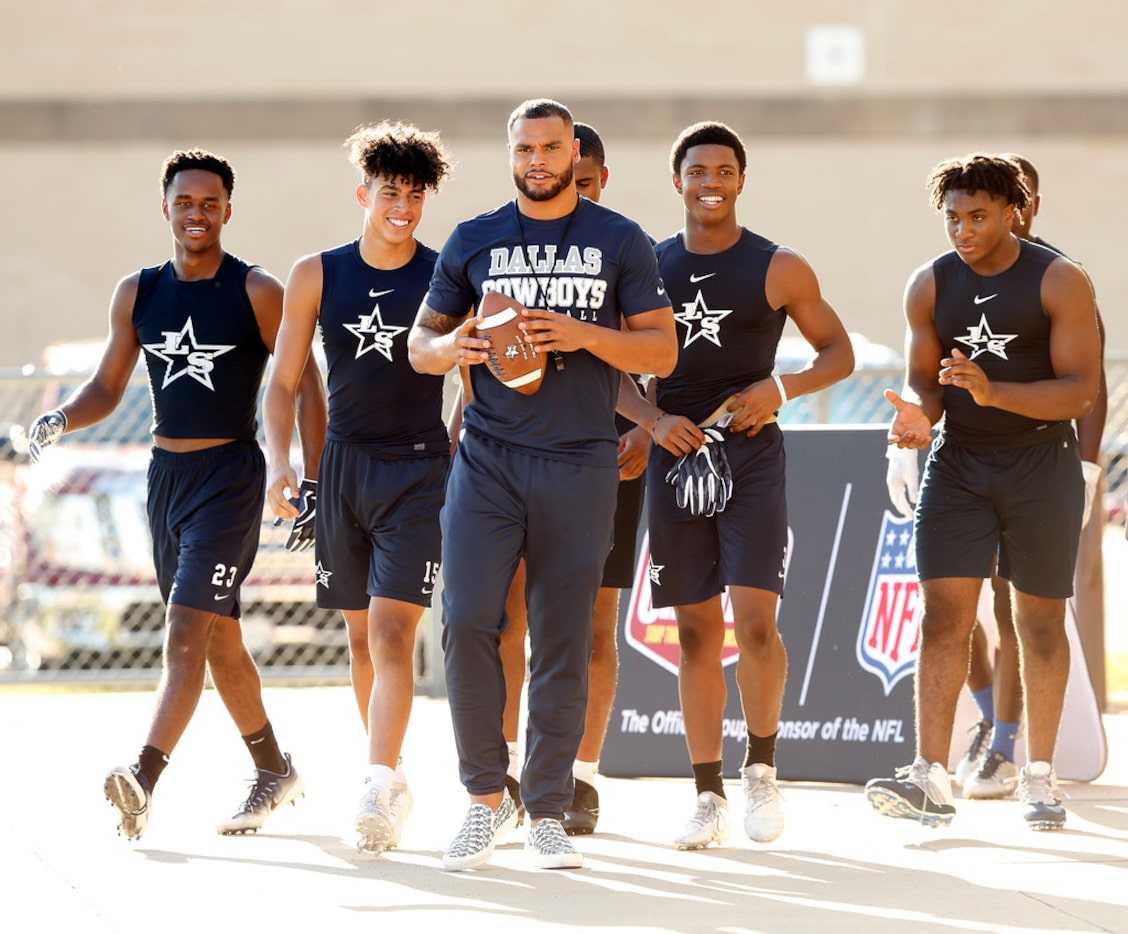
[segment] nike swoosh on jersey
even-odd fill
[[[699,275],[691,274],[689,277],[689,283],[694,284],[703,281],[716,275],[716,273],[709,273],[707,274]]]
[[[976,295],[973,300],[975,305],[978,305],[997,297],[998,293],[993,293],[993,294],[982,298]]]
[[[378,298],[391,293],[394,289],[390,290],[386,290],[377,292],[376,290],[372,289],[369,293],[369,298]]]

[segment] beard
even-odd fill
[[[555,176],[555,184],[545,187],[530,188],[522,175],[514,174],[514,183],[517,189],[530,200],[538,202],[551,200],[572,184],[574,176],[574,166],[570,164],[564,173]]]

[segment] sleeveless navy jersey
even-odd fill
[[[321,254],[323,276],[319,320],[327,366],[328,412],[327,439],[375,448],[390,456],[424,456],[448,452],[449,442],[442,416],[443,377],[416,373],[408,361],[407,338],[435,267],[437,252],[417,242],[413,259],[398,269],[382,270],[369,266],[361,257],[358,239]]]
[[[953,251],[938,257],[932,264],[936,290],[933,320],[945,357],[955,348],[976,362],[990,380],[1022,383],[1055,378],[1050,356],[1050,322],[1041,303],[1041,285],[1046,269],[1060,254],[1037,244],[1020,239],[1020,256],[1010,268],[993,276],[979,276]],[[978,405],[967,390],[946,384],[942,393],[945,435],[962,444],[986,449],[1006,449],[1040,441],[1044,427],[1055,424],[996,408]]]
[[[177,280],[172,262],[142,270],[132,320],[146,360],[154,415],[152,433],[171,438],[227,438],[254,441],[257,428],[257,398],[269,352],[262,340],[255,314],[246,290],[246,278],[251,266],[228,252],[213,279],[186,281]]]
[[[487,291],[499,291],[532,308],[546,308],[597,325],[618,329],[622,318],[662,308],[668,304],[650,242],[636,222],[583,197],[573,213],[565,217],[547,221],[520,216],[515,201],[458,225],[442,249],[426,301],[434,311],[461,320]],[[527,396],[502,386],[484,365],[470,367],[474,400],[464,413],[464,426],[511,448],[567,462],[615,467],[618,436],[614,418],[620,371],[583,350],[562,354],[563,370],[550,358],[544,380],[536,395]]]
[[[729,396],[770,375],[786,318],[785,309],[772,309],[766,297],[766,275],[778,245],[742,227],[739,242],[721,253],[697,254],[687,251],[681,232],[665,240],[655,248],[663,281],[668,289],[677,324],[679,355],[674,372],[658,381],[657,402],[660,408],[701,423]]]

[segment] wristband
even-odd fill
[[[782,407],[788,400],[788,396],[780,375],[773,374],[772,377],[776,385],[779,392],[780,398],[779,406]]]
[[[663,416],[664,417],[669,413],[661,412],[657,417],[650,428],[649,432],[653,438],[653,436],[658,424]]]

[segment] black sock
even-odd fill
[[[767,737],[759,737],[749,733],[747,740],[746,752],[743,769],[753,764],[761,763],[771,767],[775,766],[774,759],[777,733],[774,733]]]
[[[725,799],[723,784],[723,765],[722,760],[712,762],[691,764],[697,793],[699,795],[705,792],[712,792]]]
[[[168,762],[168,755],[151,745],[144,745],[137,760],[137,769],[143,773],[149,784],[149,790],[152,791]]]
[[[269,719],[261,730],[242,737],[252,757],[256,769],[260,769],[279,774],[285,774],[288,770],[288,765],[276,741]]]

